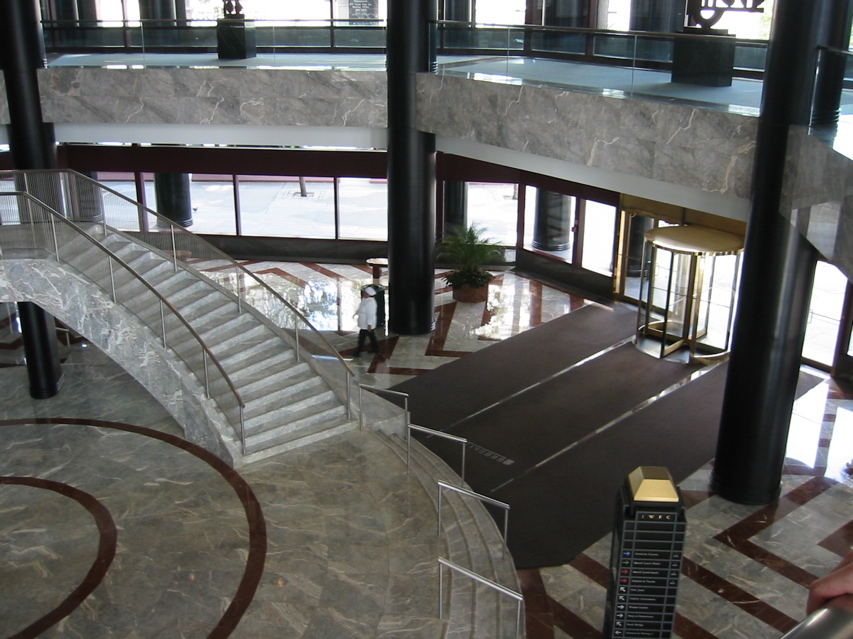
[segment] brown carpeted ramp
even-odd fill
[[[665,361],[643,353],[629,342],[515,395],[488,409],[457,422],[454,426],[442,430],[467,439],[469,443],[466,479],[476,491],[486,494],[582,439],[600,427],[628,413],[701,367]],[[460,458],[459,445],[434,437],[418,437],[435,452],[447,460]],[[516,378],[531,377],[530,367],[536,369],[537,361],[514,360]],[[485,388],[490,385],[491,371],[482,371],[479,376]]]
[[[518,568],[551,566],[565,564],[611,530],[617,492],[625,476],[639,466],[666,466],[676,482],[680,482],[712,459],[716,451],[716,443],[727,367],[722,365],[590,438],[498,490],[485,494],[511,504],[508,544]],[[818,378],[801,373],[798,396],[820,382]]]
[[[412,423],[438,430],[444,430],[457,422],[573,365],[633,335],[636,323],[636,310],[624,305],[606,306],[591,304],[580,309],[454,361],[395,386],[393,390],[409,393]]]

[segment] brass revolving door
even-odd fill
[[[689,349],[690,357],[695,358],[698,354],[718,356],[727,353],[729,349],[743,242],[743,236],[696,225],[654,228],[645,234],[636,337],[637,346],[662,358],[682,348]]]

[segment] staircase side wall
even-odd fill
[[[32,259],[7,259],[0,262],[0,302],[30,301],[34,303],[72,328],[110,356],[159,401],[183,428],[187,440],[201,446],[230,465],[234,465],[239,449],[232,427],[225,422],[209,399],[204,398],[202,387],[192,382],[196,379],[185,372],[155,336],[124,308],[112,302],[103,291],[74,272],[50,260]]]

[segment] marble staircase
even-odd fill
[[[346,406],[307,361],[300,361],[294,348],[284,334],[261,314],[186,264],[117,232],[112,232],[99,240],[132,270],[111,269],[102,251],[82,238],[74,239],[65,249],[65,263],[84,273],[105,291],[114,286],[117,301],[156,333],[163,319],[160,307],[143,294],[145,287],[136,277],[144,279],[189,323],[222,367],[240,398],[232,390],[223,376],[210,375],[208,395],[233,425],[239,440],[240,399],[243,404],[243,427],[245,442],[236,465],[250,463],[357,427],[357,422],[348,415]],[[172,314],[166,314],[166,346],[189,371],[205,370],[204,353],[194,335]],[[98,234],[97,226],[89,231]]]

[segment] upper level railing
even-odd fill
[[[77,222],[103,221],[107,226],[130,234],[147,244],[168,253],[175,259],[179,257],[199,274],[235,297],[242,310],[249,310],[262,314],[277,328],[284,339],[294,347],[298,359],[304,359],[321,375],[340,399],[346,403],[348,414],[352,414],[351,394],[354,371],[329,342],[293,305],[261,278],[210,244],[166,218],[94,180],[70,170],[0,172],[0,192],[22,190],[32,194],[69,220]]]
[[[486,55],[539,57],[650,69],[668,69],[672,63],[674,42],[679,39],[702,40],[720,37],[657,32],[626,31],[533,25],[502,25],[447,21],[436,21],[435,26],[436,55]],[[215,20],[152,20],[92,21],[43,21],[45,48],[49,56],[76,53],[214,53],[217,49],[217,24]],[[362,52],[385,53],[387,24],[381,20],[252,20],[257,53],[342,52]],[[767,46],[767,41],[729,38],[735,45],[735,72],[738,77],[760,77],[763,72]]]

